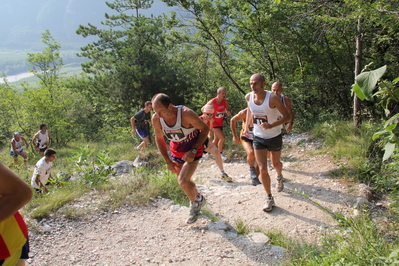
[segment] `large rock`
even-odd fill
[[[137,156],[133,163],[133,165],[135,168],[139,168],[143,166],[148,165],[148,162],[143,160],[143,159],[140,158],[140,156]]]
[[[363,183],[362,183],[357,186],[358,188],[358,197],[362,197],[368,200],[369,201],[371,201],[373,198],[372,188],[369,186]]]
[[[132,161],[127,160],[123,160],[123,161],[116,162],[115,164],[110,167],[118,174],[130,173],[132,171],[133,167],[135,167],[137,166],[134,166],[134,162]]]

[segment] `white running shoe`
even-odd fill
[[[201,201],[195,201],[199,204],[196,204],[196,206],[190,206],[190,209],[189,216],[186,222],[188,224],[194,223],[198,218],[198,216],[202,207],[205,206],[206,202],[206,200],[204,196],[203,195]]]
[[[273,206],[275,206],[274,198],[271,196],[269,197],[267,197],[265,204],[263,208],[263,211],[267,212],[271,211]]]
[[[284,189],[284,182],[283,184],[284,180],[283,175],[282,175],[280,176],[279,176],[276,178],[277,182],[277,191],[280,192]]]

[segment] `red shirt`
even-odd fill
[[[214,118],[213,127],[221,127],[223,126],[224,116],[225,113],[227,108],[227,100],[225,99],[223,99],[221,104],[218,103],[216,99],[218,98],[213,98],[212,100],[214,109],[214,113],[213,118]]]

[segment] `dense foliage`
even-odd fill
[[[2,111],[12,121],[4,121],[0,131],[7,136],[12,131],[21,131],[31,134],[40,122],[47,122],[57,136],[57,142],[66,144],[71,138],[99,139],[116,128],[128,126],[128,120],[147,100],[160,91],[170,95],[175,103],[187,105],[197,111],[214,95],[219,86],[227,87],[227,95],[233,114],[245,107],[244,94],[249,91],[248,80],[251,74],[258,72],[265,74],[269,87],[273,81],[282,81],[286,94],[292,99],[297,129],[311,128],[315,123],[329,120],[348,119],[352,116],[352,103],[351,86],[354,80],[355,53],[356,47],[355,36],[361,35],[363,65],[374,61],[375,68],[387,65],[386,79],[393,80],[399,69],[397,42],[399,18],[397,12],[398,3],[383,1],[252,1],[236,0],[222,1],[164,0],[168,5],[178,7],[180,11],[168,15],[145,17],[140,12],[151,7],[152,1],[119,0],[107,4],[112,15],[106,14],[105,20],[97,27],[98,21],[78,27],[77,34],[85,38],[92,37],[97,40],[81,48],[80,58],[88,61],[82,63],[84,75],[64,79],[58,69],[63,66],[58,44],[48,30],[42,35],[45,48],[42,52],[28,54],[28,63],[41,80],[39,88],[25,84],[21,90],[9,84],[3,84]],[[377,112],[378,103],[362,103],[363,108],[359,113],[377,120],[384,117],[383,112]]]
[[[61,45],[46,30],[42,36],[44,51],[28,54],[27,64],[40,81],[35,85],[24,83],[20,88],[6,82],[0,84],[0,136],[1,144],[8,146],[13,132],[18,131],[28,139],[36,132],[40,123],[47,123],[55,146],[64,147],[71,142],[103,142],[121,145],[115,152],[119,158],[130,145],[125,145],[130,136],[129,119],[141,106],[155,94],[161,92],[169,94],[175,104],[185,104],[197,111],[215,94],[217,88],[222,86],[227,89],[227,97],[234,115],[245,106],[244,96],[249,90],[249,77],[257,71],[266,75],[268,86],[275,81],[283,82],[284,93],[292,99],[295,116],[295,131],[317,127],[322,128],[321,135],[332,142],[342,155],[357,161],[341,171],[340,176],[348,176],[375,185],[377,192],[397,192],[399,188],[397,158],[394,148],[397,141],[398,104],[399,42],[399,4],[395,1],[342,0],[306,1],[238,0],[162,0],[169,5],[179,7],[181,11],[168,15],[145,17],[139,12],[151,6],[152,0],[118,0],[107,4],[113,15],[106,14],[101,26],[96,21],[78,28],[76,33],[82,37],[95,37],[95,41],[81,48],[80,57],[87,61],[82,64],[83,75],[66,78],[61,72],[63,63],[60,52]],[[381,236],[367,221],[361,228],[371,228],[370,241],[356,242],[363,230],[354,230],[353,241],[342,242],[340,234],[327,250],[320,249],[313,260],[314,264],[308,261],[308,252],[298,260],[298,265],[329,265],[344,256],[337,265],[358,264],[367,256],[367,265],[386,259],[389,252],[367,252],[381,241]],[[365,123],[357,129],[342,130],[343,121],[352,118],[352,97],[351,88],[354,81],[356,38],[360,41],[362,52],[362,65],[377,69],[386,65],[385,79],[367,89],[365,97],[374,101],[362,102],[361,116],[373,123]],[[391,158],[382,163],[382,145],[375,139],[374,143],[368,134],[380,130],[375,125],[385,129],[375,136],[385,136]],[[86,186],[102,182],[102,172],[92,166],[85,177]],[[351,260],[347,252],[357,245],[360,250]],[[133,188],[138,191],[144,181],[139,181]],[[126,198],[130,190],[121,196]],[[361,89],[353,87],[357,93]],[[335,153],[333,147],[328,152]]]

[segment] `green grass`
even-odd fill
[[[349,226],[334,232],[330,232],[325,235],[322,244],[318,246],[314,245],[304,244],[297,246],[294,250],[290,250],[291,258],[289,265],[366,265],[392,265],[385,262],[392,252],[398,249],[398,240],[392,241],[387,238],[382,234],[380,234],[375,225],[366,214],[354,217],[348,218]]]
[[[355,129],[352,121],[340,121],[338,122],[325,122],[314,127],[312,131],[313,134],[316,138],[321,139],[325,142],[325,147],[315,152],[321,154],[327,153],[331,155],[334,161],[337,163],[343,162],[340,169],[335,172],[331,173],[331,176],[337,178],[344,178],[369,183],[371,182],[369,172],[374,166],[367,158],[371,158],[370,151],[375,145],[371,138],[378,125],[371,123],[362,123],[359,128]]]
[[[212,222],[216,222],[220,221],[219,217],[208,207],[206,205],[205,207],[201,208],[202,213],[208,217],[211,221]]]
[[[234,227],[236,230],[238,234],[244,235],[248,235],[250,232],[250,228],[243,220],[239,219],[234,222]]]
[[[104,211],[110,211],[125,205],[142,205],[148,203],[151,198],[161,197],[172,199],[175,204],[188,206],[189,202],[183,191],[178,184],[176,175],[168,171],[163,163],[162,157],[157,154],[153,144],[144,154],[140,154],[141,158],[150,164],[135,170],[132,175],[116,176],[111,176],[107,166],[122,160],[133,160],[138,156],[138,152],[133,149],[134,145],[118,145],[113,142],[110,144],[88,143],[84,146],[80,143],[71,144],[67,147],[57,149],[57,156],[52,169],[53,177],[58,172],[62,171],[71,175],[77,172],[82,172],[82,176],[78,182],[73,183],[58,181],[63,187],[54,188],[49,186],[50,193],[41,198],[36,194],[33,199],[25,208],[25,212],[30,213],[31,217],[39,219],[51,215],[65,215],[65,217],[76,218],[87,213],[86,211],[69,207],[62,208],[72,200],[80,197],[86,192],[95,193],[101,199],[99,208]],[[32,165],[29,169],[21,167],[13,169],[21,176],[27,175],[25,179],[29,184],[33,169]],[[6,159],[11,163],[12,157]],[[61,207],[62,212],[58,212]]]
[[[96,210],[91,210],[69,206],[69,202],[89,192],[99,200],[99,210],[110,211],[123,206],[145,205],[153,198],[160,197],[172,199],[175,204],[188,206],[189,202],[183,191],[178,185],[176,176],[167,170],[154,144],[140,157],[149,162],[149,166],[136,169],[133,175],[119,176],[104,176],[106,172],[96,172],[89,168],[92,162],[98,162],[100,157],[107,161],[133,160],[140,154],[132,148],[139,143],[138,139],[132,138],[121,128],[119,133],[109,137],[115,141],[109,141],[106,137],[104,143],[72,143],[66,147],[57,149],[57,158],[54,164],[53,172],[63,171],[76,172],[76,165],[70,160],[80,156],[87,157],[85,180],[94,181],[95,185],[91,186],[84,182],[69,184],[59,188],[50,188],[51,193],[40,199],[35,195],[33,200],[25,207],[24,212],[38,219],[49,216],[63,215],[68,218],[74,219]],[[392,265],[397,259],[399,223],[398,208],[398,197],[393,194],[391,198],[393,202],[384,216],[389,220],[389,224],[377,224],[372,215],[361,215],[357,217],[345,217],[345,223],[331,231],[325,231],[321,243],[306,243],[300,240],[288,237],[280,231],[257,229],[267,235],[271,240],[271,244],[281,246],[287,249],[290,256],[289,261],[284,265]],[[340,179],[345,178],[356,179],[367,167],[367,154],[373,127],[369,125],[363,125],[360,131],[351,129],[352,124],[348,123],[324,124],[314,130],[315,134],[322,136],[327,145],[323,152],[328,152],[338,161],[348,162],[340,170],[335,177]],[[233,225],[239,234],[246,235],[251,231],[245,220],[236,220]],[[386,171],[390,171],[391,175],[389,180],[397,180],[397,175],[393,175],[398,168],[395,155],[386,165]],[[30,170],[20,166],[13,169],[29,183],[31,174]],[[210,209],[204,207],[203,211],[214,223],[220,219]],[[33,165],[38,158],[37,154],[30,154],[29,164]],[[2,158],[7,163],[12,163],[12,157],[5,154]],[[381,179],[379,186],[389,185],[388,180]],[[239,148],[231,144],[234,149]],[[105,158],[105,153],[109,158]]]
[[[84,190],[74,187],[76,188],[66,190],[62,189],[63,190],[56,190],[46,195],[42,198],[37,198],[36,194],[36,203],[34,200],[33,203],[38,206],[30,212],[30,217],[37,219],[43,218],[49,216],[50,213],[55,213],[58,209],[62,207],[69,202],[79,197],[83,194]],[[29,203],[27,207],[29,208]]]

